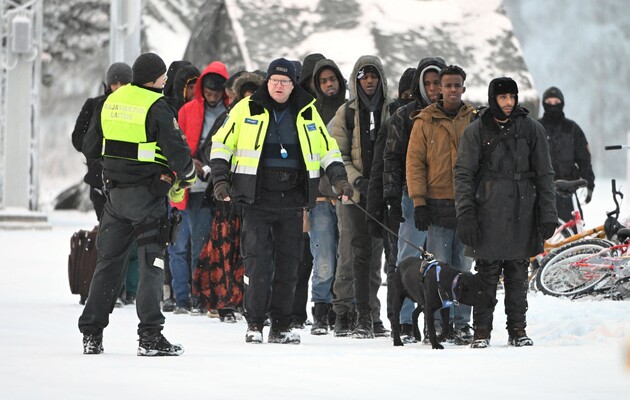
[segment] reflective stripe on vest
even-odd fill
[[[101,113],[101,121],[103,136],[102,154],[104,157],[119,158],[144,162],[151,162],[169,166],[167,161],[156,142],[147,142],[146,119],[149,108],[164,95],[129,84],[120,88],[108,96]]]

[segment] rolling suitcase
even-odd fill
[[[74,233],[70,241],[71,248],[68,260],[68,275],[71,294],[80,294],[80,304],[85,304],[88,295],[91,282],[96,267],[97,259],[96,239],[98,231],[98,225],[91,230],[80,230]]]

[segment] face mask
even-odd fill
[[[548,117],[549,119],[556,120],[561,119],[564,115],[563,110],[563,106],[562,104],[550,105],[552,104],[543,103],[543,107],[545,111],[545,117]]]

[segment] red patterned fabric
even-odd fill
[[[242,306],[244,266],[240,252],[240,220],[230,209],[218,209],[214,218],[210,240],[204,247],[201,252],[198,265],[193,274],[193,294],[198,297],[208,309],[234,309]]]

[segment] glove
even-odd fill
[[[592,198],[593,191],[592,189],[588,189],[587,195],[585,199],[585,203],[588,204],[591,202]]]
[[[168,197],[172,202],[177,203],[182,202],[184,199],[185,193],[185,189],[179,187],[177,180],[176,182],[170,189],[168,193]]]
[[[427,231],[429,223],[429,215],[428,210],[426,206],[416,206],[414,209],[414,220],[416,229],[420,231]]]
[[[179,182],[178,184],[179,188],[185,189],[191,187],[196,182],[197,178],[196,174],[195,174],[190,178],[185,180],[177,181]]]
[[[230,186],[228,182],[224,181],[220,181],[214,184],[214,195],[216,199],[220,201],[224,201],[224,199],[230,196]]]
[[[557,223],[551,223],[545,222],[547,223],[542,223],[539,228],[539,231],[543,240],[546,240],[552,237],[557,227]]]
[[[456,232],[458,237],[465,245],[469,246],[474,247],[478,245],[481,239],[481,231],[475,213],[471,212],[468,212],[461,215],[457,218],[457,228]]]
[[[339,179],[335,182],[334,186],[335,190],[339,198],[344,195],[348,197],[348,198],[352,198],[354,194],[352,187],[346,179]]]
[[[357,178],[354,183],[354,186],[361,194],[362,195],[367,198],[368,192],[369,183],[369,179],[366,178],[361,176],[361,177]]]
[[[385,201],[387,205],[387,211],[388,217],[390,221],[399,223],[406,222],[402,215],[402,209],[400,199],[392,198],[387,198]]]

